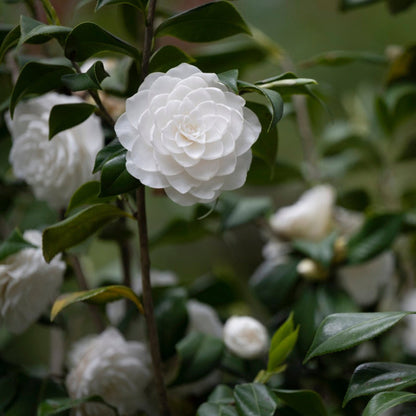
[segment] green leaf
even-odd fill
[[[137,49],[133,46],[93,23],[89,22],[85,22],[78,25],[71,31],[67,38],[65,48],[65,55],[68,59],[73,60],[78,62],[83,61],[100,52],[114,52],[130,56],[136,60],[140,60],[140,55]]]
[[[224,384],[220,384],[211,392],[207,400],[210,403],[224,404],[224,405],[228,404],[232,404],[234,402],[233,391],[230,387]]]
[[[269,353],[267,368],[268,372],[274,371],[280,367],[288,356],[292,351],[296,343],[298,336],[299,326],[294,330],[293,313],[291,313],[287,320],[282,324],[274,334],[272,338]]]
[[[51,25],[43,24],[42,22],[35,20],[23,15],[20,20],[20,25],[21,35],[18,44],[19,47],[25,43],[33,44],[37,44],[44,43],[52,39],[56,39],[62,44],[63,44],[67,36],[71,31],[71,28],[62,26]]]
[[[114,407],[105,402],[101,397],[97,396],[90,396],[82,399],[60,398],[48,399],[40,403],[37,410],[37,416],[45,416],[54,415],[79,406],[85,403],[91,403],[91,402],[104,404],[115,412],[115,415],[119,415],[117,408]]]
[[[389,62],[385,55],[377,54],[372,52],[352,51],[329,51],[315,56],[299,64],[303,67],[310,67],[318,65],[329,66],[335,66],[344,65],[357,62],[369,63],[370,64],[386,65]]]
[[[416,158],[416,136],[409,136],[411,137],[407,138],[406,143],[398,158],[399,161],[408,161]]]
[[[293,245],[294,249],[300,252],[306,256],[316,261],[325,267],[329,267],[331,263],[334,256],[334,248],[335,242],[337,238],[337,233],[334,232],[320,242],[312,242],[304,240],[297,240],[293,241]]]
[[[195,381],[207,375],[213,370],[217,368],[224,351],[224,345],[221,339],[205,334],[196,332],[192,332],[178,343],[176,347],[178,353],[179,363],[179,370],[174,381],[174,385]]]
[[[323,400],[319,394],[311,390],[293,390],[273,389],[274,394],[282,401],[288,406],[293,409],[301,415],[314,416],[328,416]]]
[[[174,16],[164,21],[155,31],[155,35],[159,37],[169,35],[190,42],[207,42],[219,40],[239,33],[251,34],[250,30],[234,6],[230,3],[226,1],[219,1],[206,4]]]
[[[347,191],[341,192],[338,193],[337,198],[336,205],[347,209],[348,210],[363,212],[369,207],[371,203],[371,199],[367,191],[363,189],[352,189]]]
[[[170,69],[182,63],[192,63],[196,60],[180,49],[174,46],[170,45],[166,45],[156,51],[152,56],[149,63],[149,72],[166,72]]]
[[[96,6],[95,10],[97,11],[103,7],[109,5],[113,5],[126,4],[134,7],[139,9],[140,10],[145,10],[148,0],[97,0]]]
[[[102,169],[105,163],[119,154],[124,150],[124,148],[117,139],[115,139],[107,145],[98,152],[96,158],[94,166],[93,173],[95,173]]]
[[[251,383],[249,384],[240,384],[235,387],[234,391],[234,395],[236,406],[239,416],[273,416],[277,408],[277,400],[273,392],[263,384]]]
[[[268,127],[272,121],[271,115],[267,107],[261,104],[253,102],[247,102],[246,106],[256,114],[262,126],[262,129],[258,138],[252,147],[253,155],[265,161],[270,168],[270,178],[273,178],[275,172],[274,171],[278,149],[278,132],[277,127],[274,127],[267,132]]]
[[[74,74],[66,75],[62,77],[62,81],[64,85],[65,85],[73,91],[94,90],[101,89],[101,82],[110,75],[105,71],[103,63],[101,61],[97,61],[90,67],[86,73]]]
[[[297,272],[297,261],[289,261],[289,262],[276,265],[268,265],[267,263],[257,269],[251,278],[249,283],[254,292],[261,302],[272,310],[277,312],[296,283],[299,276]]]
[[[237,94],[239,93],[238,86],[238,76],[239,72],[237,69],[233,69],[218,74],[218,77],[220,81],[224,84],[232,91]]]
[[[105,163],[102,168],[100,197],[116,195],[122,194],[136,189],[139,185],[140,181],[129,174],[126,169],[126,149],[106,162]]]
[[[340,3],[340,9],[344,11],[350,10],[353,9],[360,7],[368,6],[368,5],[382,1],[383,0],[341,0]]]
[[[52,107],[49,117],[49,140],[53,138],[56,135],[65,130],[70,129],[82,123],[89,118],[96,108],[95,106],[87,103],[72,103],[68,104],[62,104]]]
[[[264,96],[267,100],[271,106],[271,110],[272,118],[267,128],[267,132],[271,130],[283,116],[284,103],[281,95],[277,92],[270,89],[261,87],[254,84],[249,83],[241,81],[238,81],[238,86],[241,94],[248,92],[253,92],[258,93]]]
[[[387,410],[404,403],[412,402],[416,401],[416,394],[407,392],[394,391],[392,392],[384,392],[376,394],[369,402],[364,410],[362,416],[376,416],[381,415]]]
[[[381,312],[377,313],[341,313],[333,314],[325,318],[317,330],[314,339],[305,359],[305,362],[314,357],[347,349],[355,346],[363,342],[371,339],[387,330],[400,321],[403,317],[407,316],[409,312]]]
[[[22,68],[13,90],[10,101],[10,111],[12,118],[17,104],[21,99],[30,94],[35,94],[40,95],[62,86],[61,76],[73,73],[73,69],[67,66],[61,65],[46,64],[37,62],[29,62]]]
[[[343,403],[344,407],[348,402],[354,398],[366,395],[374,394],[388,390],[400,390],[406,387],[411,386],[416,384],[416,366],[407,364],[384,362],[372,362],[359,365],[355,370],[352,376]]]
[[[155,307],[155,317],[157,325],[160,349],[162,360],[165,360],[171,357],[175,354],[175,347],[185,334],[189,319],[186,304],[187,300],[186,293],[182,288],[175,288],[166,291],[161,299],[159,299]]]
[[[405,11],[415,3],[415,0],[387,0],[387,3],[389,10],[392,14],[396,14]]]
[[[131,300],[136,306],[141,313],[144,313],[143,308],[139,299],[135,293],[131,289],[126,286],[118,285],[112,285],[110,286],[102,287],[95,289],[64,294],[59,296],[53,304],[50,317],[52,322],[60,312],[67,307],[75,303],[81,302],[85,302],[93,304],[104,304],[124,298]]]
[[[0,244],[0,262],[7,258],[7,257],[20,251],[27,248],[36,248],[36,246],[32,244],[25,240],[23,236],[18,229],[15,229],[7,239]]]
[[[196,416],[239,416],[236,410],[233,406],[214,403],[203,403],[198,409]]]
[[[248,223],[262,216],[271,209],[272,203],[271,199],[268,197],[246,197],[238,200],[234,205],[232,209],[223,216],[222,221],[222,229],[229,229]]]
[[[372,217],[366,221],[362,228],[354,235],[350,239],[348,243],[348,251],[347,256],[348,262],[352,264],[365,262],[391,247],[392,244],[401,231],[403,219],[403,214],[383,214]]]
[[[55,255],[69,248],[78,244],[86,239],[107,223],[122,217],[131,217],[129,214],[110,204],[98,204],[87,208],[72,216],[64,220],[45,229],[43,233],[43,251],[44,257],[47,262],[51,261]]]
[[[279,75],[279,76],[256,82],[255,85],[258,85],[260,87],[269,89],[277,92],[283,96],[290,96],[296,94],[303,94],[310,95],[311,93],[308,86],[312,85],[316,85],[317,83],[314,79],[304,78],[299,78],[294,74],[289,72]]]
[[[1,43],[0,48],[0,63],[2,62],[8,50],[17,45],[21,36],[20,25],[19,25],[10,30]]]

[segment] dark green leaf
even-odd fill
[[[345,313],[333,314],[324,319],[317,331],[314,339],[305,359],[307,361],[314,357],[351,348],[363,342],[371,339],[392,327],[410,312],[381,312],[379,313]]]
[[[270,178],[274,177],[274,170],[278,149],[278,134],[277,127],[274,127],[268,131],[268,127],[272,121],[272,117],[267,107],[261,104],[252,102],[247,102],[245,105],[255,113],[261,122],[262,128],[260,135],[252,147],[253,155],[264,160],[270,168]]]
[[[232,404],[234,402],[233,391],[229,386],[222,384],[220,384],[211,392],[207,400],[210,403],[224,404],[224,405],[228,404]]]
[[[410,7],[415,3],[415,0],[387,0],[388,7],[390,11],[392,14],[396,14],[406,10]]]
[[[235,407],[229,405],[225,405],[214,403],[203,403],[198,409],[196,416],[239,416],[236,411]]]
[[[175,354],[175,347],[185,334],[188,323],[188,314],[186,306],[187,299],[185,291],[179,288],[175,288],[167,291],[157,303],[155,307],[155,316],[157,325],[160,349],[162,360],[166,360]]]
[[[155,31],[155,36],[163,36],[170,35],[189,42],[207,42],[219,40],[237,34],[242,33],[251,34],[249,28],[233,5],[226,1],[219,1],[206,4],[174,16],[164,21]]]
[[[15,107],[21,99],[30,94],[35,94],[40,95],[62,86],[61,76],[73,73],[73,69],[67,66],[59,65],[47,64],[36,62],[28,62],[22,69],[14,87],[10,101],[10,111],[12,118],[13,116]]]
[[[177,344],[177,349],[179,360],[179,369],[174,382],[175,385],[195,381],[207,375],[213,370],[217,368],[222,356],[224,349],[224,345],[221,339],[205,334],[192,332]]]
[[[333,66],[342,65],[358,62],[383,65],[387,64],[388,60],[385,55],[377,54],[372,52],[352,51],[329,51],[315,56],[299,64],[303,67],[309,67],[319,65]]]
[[[0,63],[3,61],[4,57],[8,50],[17,45],[21,36],[20,25],[17,26],[11,30],[9,32],[4,38],[0,46]]]
[[[404,403],[412,402],[416,401],[416,394],[407,392],[395,391],[390,392],[384,392],[376,394],[369,402],[364,410],[362,416],[378,416],[384,414],[387,410]]]
[[[355,370],[351,378],[349,386],[344,399],[343,407],[352,399],[358,397],[377,393],[389,390],[399,390],[416,384],[416,366],[407,364],[384,362],[372,362],[359,365]]]
[[[345,11],[360,7],[366,6],[375,3],[382,1],[383,0],[341,0],[340,2],[340,6],[341,10]]]
[[[401,230],[403,220],[403,216],[400,214],[385,214],[375,216],[367,220],[363,226],[356,234],[352,236],[348,243],[348,249],[347,258],[349,263],[361,263],[374,257],[381,253],[381,252],[390,248],[395,239],[399,234]]]
[[[71,31],[67,38],[65,48],[65,54],[68,59],[78,61],[76,62],[83,61],[100,52],[116,52],[121,54],[130,56],[136,60],[140,59],[140,55],[137,49],[128,43],[101,28],[100,26],[90,22],[86,22],[78,25]]]
[[[294,249],[300,252],[306,256],[316,261],[325,267],[329,267],[330,263],[331,263],[334,256],[334,247],[337,237],[337,233],[333,233],[321,241],[317,243],[304,240],[297,240],[293,241],[293,245]]]
[[[87,208],[76,214],[64,220],[45,229],[43,233],[43,253],[46,261],[50,262],[54,256],[62,251],[78,244],[86,239],[107,223],[122,217],[129,217],[130,215],[114,206],[109,204],[98,204]]]
[[[363,189],[353,189],[343,192],[339,192],[337,196],[337,200],[336,205],[346,208],[348,210],[364,212],[371,204],[371,200],[369,195],[367,191]]]
[[[102,169],[105,163],[119,154],[124,150],[124,148],[117,139],[115,139],[98,152],[96,158],[93,173],[95,173]]]
[[[139,187],[140,181],[129,174],[126,169],[126,151],[122,151],[121,153],[106,162],[102,168],[100,197],[107,196],[117,195],[131,191]]]
[[[286,300],[289,293],[296,283],[298,277],[297,268],[297,261],[290,262],[276,265],[266,263],[258,268],[251,278],[250,281],[250,286],[254,291],[256,295],[262,302],[264,304],[274,311],[279,310],[282,303]]]
[[[264,385],[255,383],[251,383],[249,384],[240,384],[235,387],[234,392],[234,396],[238,413],[241,416],[273,416],[277,408],[277,400],[273,392]]]
[[[66,75],[62,77],[62,81],[64,85],[65,85],[73,91],[92,90],[101,89],[101,82],[110,75],[105,71],[102,61],[97,61],[90,67],[86,73],[74,74]]]
[[[167,45],[157,50],[152,56],[149,63],[149,72],[166,72],[170,69],[182,63],[191,63],[195,61],[191,56],[184,52],[180,49],[176,47],[171,45]]]
[[[20,46],[25,43],[33,44],[37,44],[44,43],[52,39],[57,39],[62,45],[70,32],[71,28],[62,26],[48,25],[42,23],[42,22],[35,20],[23,15],[21,18],[20,23],[21,35],[17,46]]]
[[[275,77],[260,81],[256,82],[256,85],[265,88],[276,91],[283,96],[288,96],[296,94],[304,94],[308,95],[311,94],[309,87],[311,85],[316,85],[317,83],[315,80],[307,78],[298,78],[295,74],[288,72]]]
[[[218,76],[219,80],[229,88],[229,89],[237,94],[239,92],[237,83],[238,81],[238,75],[239,73],[237,69],[233,69],[225,72],[219,73]]]
[[[145,10],[148,0],[97,0],[96,8],[95,10],[97,11],[103,7],[107,5],[113,5],[126,4],[137,8],[140,10]]]
[[[49,117],[49,140],[53,138],[57,134],[63,131],[74,127],[82,123],[89,118],[96,108],[95,106],[87,103],[71,103],[69,104],[65,104],[55,105],[51,110]]]
[[[278,398],[291,408],[297,411],[300,415],[317,416],[327,416],[327,412],[325,408],[324,402],[319,394],[313,391],[309,390],[290,390],[274,389],[273,391]]]
[[[33,248],[37,247],[25,240],[23,236],[17,228],[12,233],[4,242],[0,244],[0,262],[7,258],[7,257],[20,251],[27,248]]]
[[[407,161],[416,158],[416,136],[412,136],[407,139],[406,145],[399,156],[398,160],[401,161]]]

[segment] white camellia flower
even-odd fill
[[[394,270],[395,262],[393,252],[387,251],[362,264],[351,265],[342,267],[338,270],[337,277],[340,286],[343,287],[360,306],[368,306],[374,303],[377,299],[383,286],[385,286],[394,274]]]
[[[60,259],[60,255],[56,256],[49,264],[45,262],[41,249],[42,241],[41,232],[34,230],[27,230],[23,235],[25,240],[40,248],[27,248],[9,256],[0,263],[0,320],[10,332],[18,334],[24,331],[37,320],[49,305],[56,297],[63,280],[63,275],[66,267],[64,262]]]
[[[216,311],[211,306],[201,302],[194,300],[189,300],[186,305],[188,313],[189,319],[188,328],[188,332],[193,332],[191,331],[199,332],[217,337],[222,339],[223,326],[220,320]]]
[[[256,358],[264,354],[267,350],[269,343],[269,337],[266,329],[263,324],[251,317],[247,316],[232,316],[225,322],[223,334],[225,344],[229,350],[241,358],[250,359]]]
[[[121,144],[127,149],[126,162],[126,170],[145,185],[154,188],[163,188],[167,194],[174,202],[185,206],[197,203],[207,203],[216,199],[222,191],[237,189],[243,185],[252,159],[251,147],[260,134],[261,126],[257,116],[245,106],[245,100],[232,92],[222,83],[214,73],[204,73],[194,66],[183,63],[164,74],[159,72],[152,73],[144,80],[137,93],[126,100],[126,112],[116,122],[115,129]]]
[[[326,237],[331,227],[332,217],[335,199],[335,191],[330,185],[319,185],[305,192],[295,204],[279,209],[270,219],[270,225],[273,231],[279,236],[290,239],[302,239],[314,241],[318,241]]]
[[[5,117],[13,139],[13,143],[9,158],[16,177],[24,180],[32,187],[36,198],[47,201],[53,208],[62,208],[66,206],[75,190],[84,183],[93,179],[92,171],[96,154],[102,147],[104,143],[104,136],[98,117],[93,115],[77,126],[59,133],[50,140],[48,122],[51,109],[54,105],[79,103],[84,102],[77,97],[49,93],[42,96],[19,103],[15,109],[14,118]]]
[[[138,410],[146,409],[148,405],[148,398],[145,390],[148,386],[152,378],[150,367],[150,358],[148,350],[145,344],[137,341],[126,341],[116,328],[109,328],[99,335],[82,339],[75,344],[70,353],[68,363],[70,370],[66,380],[66,385],[71,398],[78,399],[96,395],[101,396],[105,401],[118,409],[120,415],[125,416],[136,415]],[[99,403],[86,403],[77,410],[76,416],[113,416],[114,412],[109,407]]]

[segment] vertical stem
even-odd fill
[[[61,25],[60,21],[54,8],[50,0],[40,0],[47,16],[48,21],[50,24],[57,25]]]
[[[136,192],[140,249],[141,269],[143,297],[143,303],[147,328],[154,375],[160,410],[162,416],[170,416],[170,412],[166,388],[164,382],[157,329],[154,313],[150,279],[150,261],[145,196],[145,186],[141,183]],[[156,5],[156,0],[150,0],[149,3],[145,29],[141,71],[141,81],[148,75],[148,69],[153,40],[153,28]]]

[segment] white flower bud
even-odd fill
[[[149,353],[145,344],[135,341],[126,341],[116,328],[109,328],[97,336],[88,337],[79,341],[73,347],[70,353],[68,362],[70,370],[66,380],[66,385],[71,398],[78,399],[94,395],[99,395],[108,403],[116,407],[122,416],[131,416],[136,414],[138,410],[147,408],[147,397],[145,391],[151,380],[150,362]],[[107,406],[97,403],[86,403],[77,410],[77,416],[113,416],[114,412]]]
[[[273,231],[284,238],[293,239],[303,239],[307,240],[318,241],[324,238],[330,230],[335,197],[335,191],[330,185],[319,185],[305,192],[296,203],[290,206],[279,209],[270,219],[270,225]]]
[[[251,317],[245,316],[233,316],[226,321],[223,333],[225,345],[226,345],[228,349],[241,358],[250,359],[256,358],[264,354],[267,350],[269,343],[269,337],[266,329],[263,324]]]
[[[42,96],[19,103],[16,107],[13,120],[6,115],[6,120],[14,142],[9,157],[16,177],[24,180],[31,186],[36,197],[49,203],[53,208],[62,208],[66,206],[75,190],[84,183],[93,179],[92,171],[97,152],[102,148],[104,141],[104,135],[98,118],[94,114],[82,123],[72,128],[61,132],[49,141],[49,115],[53,106],[61,104],[71,104],[84,102],[77,97],[61,95],[54,93],[49,93]]]
[[[45,262],[42,252],[42,237],[40,232],[35,230],[25,231],[23,238],[40,248],[26,248],[8,257],[0,262],[0,322],[4,323],[7,329],[13,333],[21,333],[34,323],[54,300],[62,283],[64,273],[66,266],[57,255],[49,264]]]
[[[324,280],[328,277],[328,274],[318,263],[311,259],[305,258],[299,262],[297,266],[297,270],[298,274],[302,276],[304,279],[313,281]]]
[[[228,89],[214,73],[204,73],[194,66],[184,63],[169,70],[166,74],[158,72],[148,75],[136,94],[126,100],[126,112],[116,122],[115,129],[121,144],[127,149],[126,168],[128,172],[149,187],[163,189],[172,200],[181,205],[191,205],[197,203],[207,203],[216,199],[222,191],[237,189],[243,185],[252,159],[251,147],[260,134],[261,126],[257,116],[245,106],[245,100]]]

